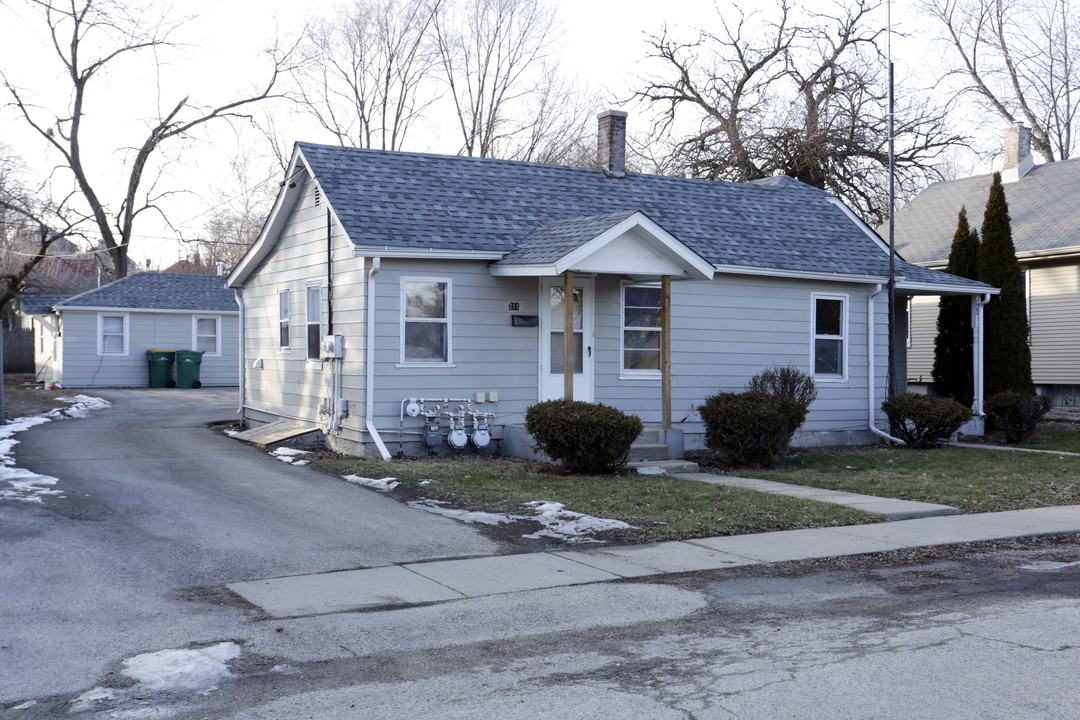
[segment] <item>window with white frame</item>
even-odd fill
[[[284,290],[279,292],[279,348],[288,348],[290,344],[290,290]]]
[[[846,376],[847,296],[815,295],[813,299],[813,370],[815,378],[829,380],[844,380]]]
[[[659,286],[649,285],[625,285],[623,289],[622,334],[622,370],[624,375],[659,376],[661,369],[661,353],[663,326],[662,291]]]
[[[451,363],[451,283],[449,279],[437,278],[406,278],[402,279],[402,334],[401,355],[403,363]]]
[[[308,360],[318,360],[320,356],[321,328],[321,288],[317,286],[308,286],[306,296],[306,334],[307,356]]]
[[[193,340],[192,345],[195,350],[201,351],[206,355],[216,356],[220,355],[220,318],[216,316],[194,316],[193,321]]]
[[[98,314],[99,340],[98,355],[128,355],[128,316],[124,314],[103,314]]]

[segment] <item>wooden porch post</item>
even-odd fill
[[[572,270],[566,270],[564,281],[564,327],[563,331],[564,353],[564,399],[569,400],[574,400],[574,346],[573,307],[574,275]]]
[[[671,297],[671,279],[669,275],[664,275],[662,281],[662,326],[661,337],[662,341],[661,354],[662,388],[662,422],[664,427],[670,428],[672,424],[672,381],[671,358],[671,336],[672,320]]]

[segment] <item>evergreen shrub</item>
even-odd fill
[[[945,440],[971,418],[971,410],[949,398],[913,393],[908,393],[891,397],[882,403],[882,408],[890,422],[892,434],[914,448],[926,448],[931,447]]]
[[[784,456],[794,433],[806,418],[807,409],[792,397],[759,392],[739,393],[721,393],[708,397],[698,409],[705,424],[705,441],[708,448],[719,451],[727,462],[737,466],[773,466]]]
[[[1052,401],[1042,396],[1012,391],[1005,391],[994,395],[987,399],[986,404],[987,415],[993,427],[1003,431],[1009,443],[1021,442],[1029,436],[1050,409]]]
[[[526,411],[526,428],[533,437],[536,449],[561,462],[569,472],[583,474],[596,474],[613,472],[626,463],[631,445],[644,429],[640,418],[602,404],[561,399],[537,403]]]
[[[789,397],[799,403],[804,409],[808,409],[818,395],[813,378],[807,373],[794,367],[787,366],[766,368],[751,378],[746,387],[746,391]]]

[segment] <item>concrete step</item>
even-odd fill
[[[663,428],[651,426],[645,426],[635,442],[635,444],[641,443],[644,444],[660,444],[664,442],[664,438],[662,436]]]
[[[665,460],[669,459],[669,449],[666,444],[652,443],[643,443],[639,441],[632,444],[629,454],[629,460],[633,462],[642,461],[646,461]]]
[[[690,473],[695,473],[699,472],[699,466],[695,463],[684,460],[666,460],[653,460],[634,462],[628,462],[626,467],[637,472],[638,474],[649,475],[665,474],[670,475]]]

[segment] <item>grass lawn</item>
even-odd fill
[[[1052,454],[946,447],[920,451],[903,448],[831,448],[796,451],[780,468],[769,470],[747,471],[751,476],[808,486],[952,505],[966,513],[995,511],[1080,503],[1080,457]],[[1045,434],[1033,447],[1067,450],[1080,443],[1080,428],[1063,428]]]
[[[402,485],[390,493],[407,500],[419,496],[447,501],[462,509],[525,514],[522,504],[537,500],[563,503],[566,509],[598,517],[623,520],[637,529],[611,531],[599,537],[618,542],[647,542],[875,522],[881,518],[834,505],[710,485],[702,482],[661,476],[574,476],[561,474],[552,466],[504,458],[451,457],[395,460],[389,463],[319,452],[304,457],[322,471],[339,476],[350,474],[373,478],[395,477]]]
[[[1030,438],[1016,446],[1020,447],[1080,453],[1080,426],[1064,423],[1045,423],[1038,427]]]

